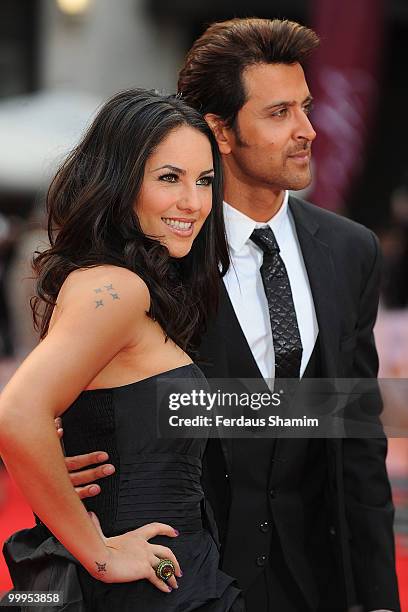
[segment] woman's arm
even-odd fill
[[[94,577],[109,582],[135,580],[148,570],[143,555],[133,558],[127,546],[118,554],[118,540],[109,548],[109,538],[104,540],[88,516],[69,479],[58,439],[55,432],[54,418],[62,414],[65,410],[119,351],[136,343],[149,307],[149,294],[144,282],[128,270],[108,266],[76,272],[68,279],[61,292],[56,321],[48,335],[28,357],[5,388],[0,399],[0,450],[8,470],[17,483],[33,510],[59,540]],[[175,535],[170,526],[165,535]],[[115,298],[112,290],[103,289],[113,285]],[[160,587],[167,588],[159,579]]]

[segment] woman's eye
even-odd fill
[[[170,173],[163,175],[159,176],[159,180],[172,183],[177,182],[178,178],[178,175],[174,173]]]
[[[207,176],[199,179],[197,182],[198,185],[202,185],[207,186],[211,185],[213,183],[214,177],[212,176]]]

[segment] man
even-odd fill
[[[379,254],[376,237],[364,227],[315,207],[288,194],[288,190],[300,190],[311,182],[310,158],[315,132],[308,118],[312,100],[301,65],[306,57],[318,44],[316,33],[295,23],[281,20],[238,19],[211,25],[194,44],[180,73],[179,90],[187,102],[201,110],[216,136],[225,169],[225,220],[233,265],[222,282],[219,315],[205,335],[201,349],[202,368],[209,378],[376,377],[378,362],[372,333],[378,304]],[[211,440],[206,454],[204,481],[221,535],[223,570],[235,576],[244,592],[248,612],[344,611],[352,605],[362,605],[364,610],[400,610],[394,565],[393,512],[390,489],[385,467],[386,439],[288,440]],[[71,476],[76,485],[88,482],[93,473]],[[96,459],[86,457],[76,461],[79,468]],[[275,275],[280,277],[280,291],[274,291]],[[82,490],[82,497],[90,494],[89,487]]]

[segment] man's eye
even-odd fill
[[[197,182],[198,185],[210,186],[213,182],[214,178],[213,176],[207,176],[199,179]]]
[[[306,115],[308,115],[312,112],[314,105],[311,103],[304,107],[304,111]]]
[[[284,108],[277,111],[275,111],[272,115],[272,116],[277,117],[283,117],[287,115],[288,111],[288,109],[286,108]]]
[[[159,176],[159,180],[172,183],[177,182],[178,178],[178,175],[174,173],[169,173],[167,174],[166,174]]]

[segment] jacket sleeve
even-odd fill
[[[390,486],[385,463],[387,451],[387,441],[385,435],[375,438],[345,438],[343,446],[345,509],[350,541],[351,561],[358,603],[364,606],[364,610],[385,609],[399,612],[400,608],[395,567],[395,557],[393,527],[394,511]],[[373,332],[378,309],[381,261],[378,239],[370,231],[372,265],[369,273],[362,285],[356,334],[357,340],[353,365],[353,377],[376,379],[378,371],[378,359]],[[364,399],[363,413],[378,423],[382,405],[379,389],[376,386],[376,393]]]

